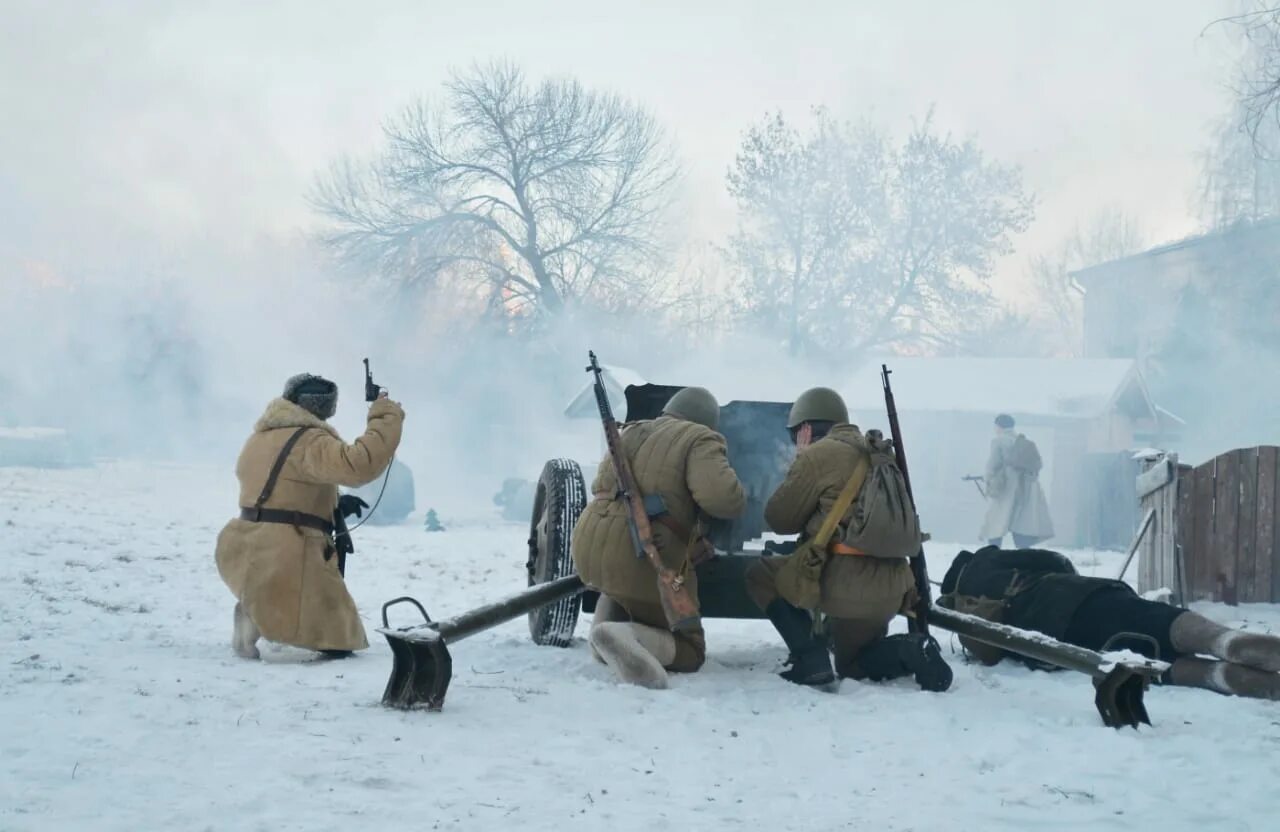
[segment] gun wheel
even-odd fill
[[[574,574],[571,546],[572,532],[586,504],[586,486],[578,463],[568,459],[554,459],[545,464],[537,485],[530,527],[528,569],[528,585],[533,586]],[[531,637],[536,644],[563,647],[570,646],[582,603],[580,593],[528,613]]]

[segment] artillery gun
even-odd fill
[[[441,709],[452,673],[451,645],[468,636],[526,614],[532,640],[540,646],[569,647],[581,612],[593,613],[598,596],[575,575],[570,545],[573,528],[585,507],[588,491],[579,464],[571,459],[555,459],[547,462],[537,483],[529,529],[526,569],[527,590],[444,621],[435,622],[414,598],[399,598],[384,604],[382,632],[393,651],[393,669],[382,700],[388,707]],[[744,575],[748,564],[771,553],[751,545],[765,534],[764,505],[786,474],[794,452],[786,426],[790,403],[733,400],[721,407],[720,432],[726,437],[730,462],[747,492],[747,506],[741,517],[732,521],[709,521],[706,532],[718,555],[697,566],[700,605],[703,619],[761,619],[765,618],[746,593]],[[1105,725],[1116,727],[1150,722],[1142,697],[1147,686],[1167,668],[1160,662],[1114,657],[932,605],[928,606],[928,624],[1038,661],[1089,675],[1094,681],[1096,706]],[[627,419],[631,421],[656,418],[680,386],[646,384],[626,387]],[[420,625],[390,628],[387,609],[398,604],[413,604],[425,620]]]

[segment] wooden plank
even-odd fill
[[[1263,447],[1259,449],[1258,473],[1258,507],[1255,525],[1255,559],[1256,579],[1260,594],[1267,593],[1266,601],[1273,604],[1280,600],[1280,567],[1277,562],[1280,557],[1280,548],[1277,544],[1277,502],[1280,498],[1278,485],[1280,481],[1280,449],[1273,447]]]
[[[1179,600],[1184,606],[1194,599],[1193,550],[1195,535],[1196,512],[1194,498],[1195,469],[1189,466],[1180,466],[1178,480],[1177,513],[1177,527],[1175,531],[1175,538],[1177,550],[1174,555],[1180,555],[1182,559],[1181,566],[1183,570],[1182,583],[1186,591]]]
[[[1136,488],[1137,496],[1140,500],[1171,483],[1174,476],[1173,464],[1167,457],[1158,460],[1148,469],[1136,477]]]
[[[1157,519],[1154,531],[1161,556],[1163,575],[1163,583],[1173,591],[1173,603],[1181,603],[1185,595],[1185,586],[1180,579],[1180,572],[1177,562],[1178,551],[1177,540],[1177,526],[1178,492],[1175,466],[1175,477],[1173,485],[1161,492],[1160,514]]]
[[[1216,585],[1215,599],[1231,605],[1238,604],[1238,592],[1236,568],[1236,554],[1239,506],[1239,463],[1238,452],[1233,451],[1219,457],[1215,477],[1214,500],[1214,522],[1211,540],[1213,577]]]
[[[1155,567],[1154,561],[1156,555],[1153,544],[1153,537],[1149,535],[1141,541],[1137,556],[1138,560],[1136,585],[1139,592],[1147,592],[1154,581]],[[1152,495],[1140,499],[1140,509],[1145,512],[1154,508],[1158,503]]]
[[[1174,466],[1170,485],[1155,494],[1155,505],[1157,513],[1151,533],[1151,553],[1156,564],[1154,578],[1163,586],[1168,586],[1177,596],[1178,592],[1175,564],[1178,481],[1176,468]]]
[[[1175,597],[1180,597],[1175,561],[1176,555],[1176,532],[1178,497],[1178,487],[1176,460],[1171,460],[1171,481],[1170,486],[1157,492],[1155,525],[1151,532],[1153,557],[1158,561],[1158,577],[1162,586],[1168,586],[1174,593]]]
[[[1139,591],[1144,592],[1165,586],[1165,576],[1168,570],[1166,549],[1162,544],[1162,532],[1166,524],[1165,495],[1177,489],[1170,488],[1155,493],[1143,501],[1144,525],[1146,513],[1150,513],[1152,517],[1152,526],[1141,539],[1141,544],[1138,555],[1139,561]]]
[[[1239,474],[1238,487],[1240,495],[1236,553],[1237,587],[1239,591],[1239,601],[1243,603],[1252,601],[1259,590],[1256,581],[1256,533],[1258,462],[1258,447],[1239,450]]]
[[[1238,601],[1248,603],[1267,600],[1259,596],[1256,580],[1256,565],[1255,561],[1256,535],[1258,460],[1258,449],[1252,448],[1238,451],[1239,491],[1239,505],[1237,539],[1235,563]],[[1269,585],[1265,594],[1269,595]]]
[[[1214,597],[1216,585],[1213,575],[1212,539],[1214,520],[1214,483],[1217,464],[1216,458],[1196,468],[1194,486],[1195,535],[1189,556],[1193,581],[1192,595],[1195,600],[1208,600]]]

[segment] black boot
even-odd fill
[[[888,636],[871,643],[857,655],[856,663],[870,680],[881,681],[914,674],[915,681],[923,690],[937,692],[947,691],[953,679],[952,671],[943,658],[937,640],[918,633]]]
[[[820,687],[831,685],[835,682],[835,676],[825,641],[814,635],[812,619],[807,613],[780,598],[770,603],[765,611],[767,616],[790,650],[790,669],[778,674],[786,680],[801,685]]]

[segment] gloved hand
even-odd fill
[[[713,544],[705,538],[700,537],[691,547],[690,564],[695,567],[718,556],[718,554]]]
[[[363,509],[369,508],[369,504],[359,497],[353,494],[344,494],[339,497],[337,506],[339,511],[344,518],[353,516],[362,517]]]

